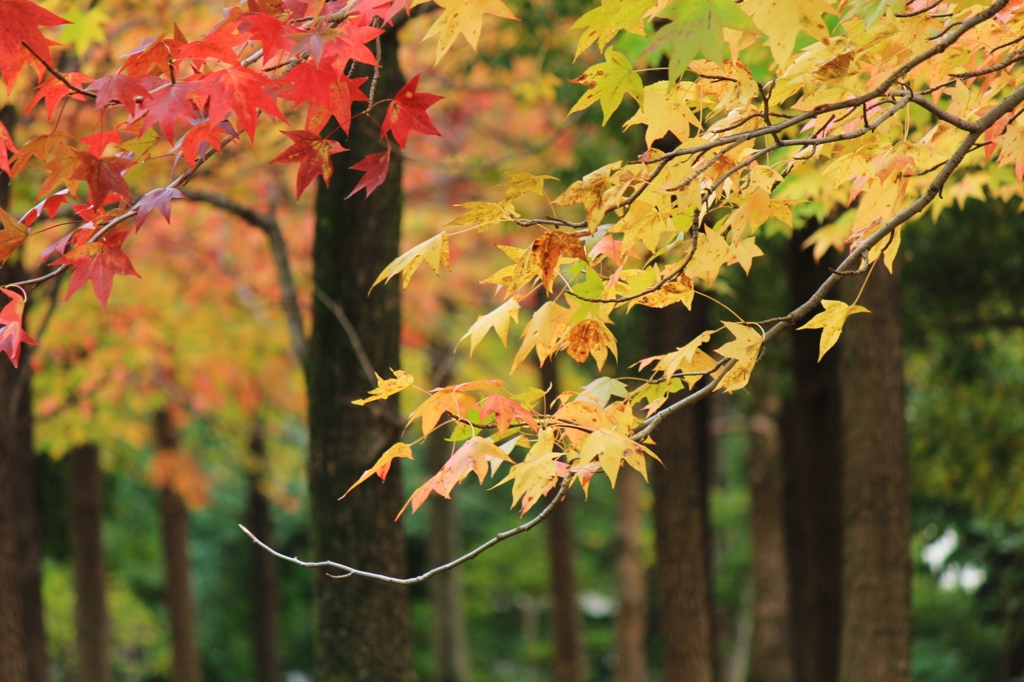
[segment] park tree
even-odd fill
[[[489,547],[541,523],[577,484],[586,494],[595,475],[614,486],[624,465],[645,476],[659,461],[660,424],[711,395],[742,391],[773,341],[788,330],[820,330],[816,361],[827,361],[845,326],[897,294],[881,285],[897,266],[903,225],[984,187],[992,200],[1018,197],[1024,176],[1023,61],[1024,5],[1020,0],[975,2],[775,0],[606,0],[579,13],[579,99],[570,111],[643,128],[646,151],[589,170],[558,189],[549,173],[514,172],[493,196],[460,198],[461,214],[422,243],[397,256],[401,164],[410,134],[437,135],[430,110],[440,99],[398,69],[396,29],[409,15],[430,11],[438,61],[463,37],[476,48],[485,13],[512,21],[516,14],[500,0],[425,3],[366,0],[323,2],[256,0],[233,6],[190,39],[177,24],[154,34],[116,66],[85,75],[56,58],[55,32],[66,20],[28,0],[0,0],[0,75],[7,93],[43,107],[56,122],[21,144],[0,126],[0,169],[33,200],[1,212],[0,258],[8,275],[30,265],[29,249],[43,256],[34,273],[4,278],[0,349],[16,368],[32,339],[24,313],[39,286],[67,276],[67,299],[88,283],[106,308],[116,279],[139,275],[129,257],[146,221],[170,220],[173,205],[224,151],[236,158],[248,138],[253,158],[296,165],[296,195],[318,182],[314,285],[323,287],[308,344],[293,305],[289,319],[293,353],[306,363],[310,414],[315,561],[288,560],[320,569],[317,580],[319,672],[325,679],[408,679],[411,675],[401,588],[471,559]],[[642,308],[659,309],[690,336],[655,350],[633,370],[544,397],[537,391],[512,394],[500,378],[484,376],[427,391],[407,421],[394,416],[392,396],[417,384],[397,363],[397,297],[424,262],[437,274],[451,265],[458,241],[482,233],[502,236],[506,265],[483,281],[498,288],[497,304],[467,330],[469,353],[491,329],[506,343],[513,322],[523,322],[512,372],[528,361],[549,364],[560,353],[601,368],[618,350],[614,318]],[[419,576],[405,577],[399,527],[384,518],[419,509],[433,494],[448,498],[469,477],[507,485],[523,516],[543,501],[540,513],[468,554]],[[837,263],[803,288],[786,315],[758,320],[720,302],[723,269],[749,271],[768,229],[799,234],[799,245],[818,260],[834,249]],[[893,680],[907,680],[907,608],[871,641],[859,638],[880,610],[844,612],[842,636],[865,644],[837,649],[842,680],[881,673]],[[901,385],[891,307],[884,318],[845,339],[842,371],[860,375],[863,401],[882,383]],[[906,536],[906,488],[870,485],[885,467],[872,468],[845,487],[865,509],[888,508],[871,526],[898,546]],[[413,456],[410,443],[444,427],[455,446],[449,459],[401,505],[393,462]],[[884,585],[903,603],[908,572],[887,556],[857,564],[860,585]],[[871,449],[872,430],[862,423],[842,441],[844,451]],[[22,606],[6,592],[9,565],[0,560],[0,610],[14,614]],[[865,539],[845,532],[842,556],[850,558]],[[24,679],[30,659],[14,657],[12,679]],[[668,78],[644,85],[640,72],[661,69]],[[272,120],[284,137],[266,132],[260,120]],[[0,550],[10,555],[10,538],[0,537]],[[276,258],[284,285],[287,259]]]

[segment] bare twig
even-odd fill
[[[423,582],[440,573],[448,571],[475,558],[495,545],[514,536],[528,531],[540,524],[550,515],[556,505],[563,500],[575,477],[571,475],[564,479],[556,494],[537,516],[527,522],[509,530],[499,533],[473,550],[455,559],[417,576],[406,578],[400,578],[361,570],[333,561],[315,561],[309,562],[282,554],[258,539],[246,528],[240,525],[241,529],[259,546],[276,557],[294,564],[308,568],[327,568],[340,571],[342,578],[353,576],[368,578],[392,584],[409,585]]]

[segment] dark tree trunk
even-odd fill
[[[708,419],[708,401],[702,401],[696,405],[669,416],[654,434],[656,445],[652,448],[664,463],[664,467],[655,464],[651,467],[657,559],[658,605],[662,651],[661,669],[665,682],[714,682],[715,670],[709,563],[710,559],[707,508],[708,471],[711,446]],[[706,308],[702,298],[696,298],[691,313],[677,307],[647,310],[647,329],[648,355],[665,353],[685,344],[705,329]]]
[[[433,577],[429,584],[433,615],[432,642],[434,667],[433,680],[437,682],[467,682],[471,679],[469,649],[463,601],[462,574],[461,568],[456,568]],[[448,500],[436,495],[429,498],[430,530],[428,550],[429,567],[435,567],[453,560],[462,553],[462,538],[457,504],[454,499]],[[434,369],[432,383],[442,386],[451,383],[449,345],[446,341],[432,345],[430,354]],[[429,472],[433,473],[441,469],[452,453],[451,444],[446,441],[442,432],[436,431],[427,439]]]
[[[43,682],[48,678],[40,589],[41,583],[40,565],[42,553],[41,536],[34,486],[29,353],[23,350],[19,369],[15,369],[6,357],[0,357],[0,680]],[[18,260],[0,267],[0,284],[23,279],[25,272]],[[10,188],[8,175],[0,172],[0,207],[9,208]],[[15,109],[8,105],[0,109],[0,119],[9,130],[14,127]]]
[[[617,682],[646,682],[648,678],[646,649],[647,641],[647,588],[646,573],[640,543],[643,519],[641,499],[643,480],[639,473],[625,466],[620,472],[617,482],[618,512],[618,588],[619,606],[616,622],[616,665],[615,678]]]
[[[551,575],[552,623],[554,641],[553,682],[584,682],[586,678],[586,666],[582,636],[582,624],[577,605],[577,593],[570,502],[567,498],[553,509],[546,522]],[[554,358],[541,366],[541,377],[542,387],[549,390],[546,398],[549,410],[553,410],[552,402],[560,393]]]
[[[899,290],[898,279],[880,265],[875,267],[859,302],[872,312],[852,317],[845,326],[842,359],[843,396],[846,462],[843,473],[844,516],[843,577],[844,594],[840,667],[840,682],[880,681],[885,682],[908,682],[909,676],[911,619],[910,606],[910,493],[904,413],[904,397]],[[852,301],[861,282],[852,279],[846,283],[843,300]]]
[[[98,453],[95,445],[83,445],[71,451],[68,456],[70,461],[71,546],[76,595],[76,607],[75,611],[78,681],[83,682],[109,682],[111,675],[107,614],[105,600],[105,565],[102,541],[102,479],[98,461]]]
[[[839,375],[839,351],[835,349],[818,362],[819,334],[805,332],[793,333],[793,395],[784,407],[782,460],[784,472],[787,557],[790,579],[791,642],[796,682],[835,682],[838,668],[841,603],[842,514],[841,508],[842,440],[841,389]],[[789,263],[790,292],[794,303],[803,303],[829,274],[826,263],[815,263],[811,251],[800,249],[801,242],[818,227],[814,222],[792,236]]]
[[[166,574],[166,587],[165,598],[170,616],[173,654],[173,682],[201,682],[201,672],[195,625],[194,605],[190,586],[188,552],[188,514],[181,496],[168,486],[161,489],[161,515]],[[155,416],[155,430],[156,442],[159,449],[175,449],[177,445],[177,432],[168,412],[160,411]]]
[[[352,405],[351,400],[364,395],[372,386],[362,372],[351,342],[331,310],[319,300],[315,305],[307,369],[310,439],[309,478],[311,497],[311,541],[314,557],[341,561],[361,569],[401,576],[406,570],[404,527],[394,520],[403,503],[399,467],[394,465],[385,483],[371,482],[358,487],[342,501],[337,500],[400,434],[393,424],[366,408]],[[369,154],[384,150],[378,130],[362,116],[353,120],[351,136],[340,141],[352,151],[333,156],[334,175],[329,189],[320,184],[317,199],[313,281],[328,297],[342,306],[358,334],[373,366],[382,372],[399,364],[399,284],[397,280],[367,293],[378,274],[397,256],[402,207],[401,154],[392,154],[388,178],[367,200],[361,194],[345,200],[363,174],[349,168]],[[315,677],[318,682],[347,681],[404,682],[414,679],[406,588],[364,579],[335,580],[319,570],[314,577],[315,640]],[[382,66],[375,96],[379,99],[391,98],[404,83],[397,60],[398,43],[393,31],[382,35]],[[384,406],[394,408],[394,399]]]
[[[252,547],[253,575],[253,628],[257,682],[280,682],[281,676],[278,640],[277,611],[279,600],[278,560],[254,543]],[[264,492],[266,465],[266,453],[262,425],[258,421],[253,428],[250,443],[251,464],[248,518],[250,530],[259,538],[269,545],[273,545],[273,532],[270,503]]]
[[[438,575],[430,580],[430,590],[433,613],[432,643],[433,649],[434,671],[432,679],[436,682],[467,682],[471,679],[469,653],[463,598],[461,569],[457,568]],[[432,496],[429,501],[430,527],[428,554],[430,567],[434,567],[452,560],[462,553],[460,525],[457,506],[454,500],[447,500],[439,496]],[[451,444],[446,441],[441,433],[436,432],[428,438],[428,453],[429,471],[434,472],[440,469],[451,455]],[[439,384],[448,384],[447,379]]]
[[[767,414],[761,413],[753,416],[749,422],[750,444],[748,467],[752,502],[751,515],[751,530],[753,542],[754,626],[751,654],[749,682],[793,682],[794,676],[790,635],[790,594],[786,556],[784,516],[784,488],[778,420]]]

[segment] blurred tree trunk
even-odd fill
[[[436,575],[429,583],[433,613],[432,637],[434,672],[432,679],[436,682],[469,682],[471,678],[469,650],[463,601],[462,576],[461,567]],[[444,564],[458,557],[462,552],[462,538],[457,504],[454,499],[448,500],[435,494],[428,499],[430,525],[428,560],[431,568]],[[438,471],[447,461],[452,453],[451,446],[439,430],[428,436],[428,468],[431,473]],[[444,368],[449,363],[447,343],[431,346],[431,356],[434,372],[432,383],[443,387],[451,382],[451,373]]]
[[[577,603],[577,595],[570,502],[568,497],[553,509],[546,522],[551,574],[552,623],[554,639],[553,682],[584,682],[586,678],[586,666],[582,633],[582,625]],[[547,411],[554,412],[553,402],[560,392],[555,361],[552,357],[540,369],[542,388],[549,389],[546,399]]]
[[[711,444],[708,420],[709,405],[707,400],[669,416],[654,434],[656,445],[652,447],[665,464],[650,466],[654,496],[654,517],[656,534],[658,597],[662,650],[662,674],[665,682],[714,682],[715,662],[712,628],[709,535],[707,511],[707,486]],[[648,355],[661,354],[682,346],[704,330],[706,315],[705,298],[694,299],[692,311],[688,313],[676,308],[646,310]]]
[[[351,340],[329,307],[318,300],[314,307],[313,328],[306,370],[309,404],[310,452],[308,471],[311,499],[311,542],[313,555],[320,559],[334,559],[366,570],[401,576],[407,571],[404,530],[394,519],[402,504],[400,467],[393,466],[386,482],[359,486],[342,501],[337,500],[400,434],[394,423],[376,412],[350,403],[373,387],[362,371]],[[399,365],[399,282],[381,286],[368,296],[371,283],[398,253],[402,205],[402,154],[393,153],[387,180],[367,199],[361,194],[345,200],[363,174],[349,168],[369,154],[387,149],[377,130],[364,116],[354,118],[350,136],[337,138],[352,151],[333,155],[334,175],[329,189],[321,182],[317,193],[314,259],[314,285],[344,309],[364,346],[370,362],[379,372]],[[405,682],[415,679],[406,588],[364,579],[335,580],[322,571],[314,572],[314,624],[315,678],[318,682],[346,681]],[[393,30],[382,35],[382,66],[376,92],[379,101],[393,96],[404,84],[397,57],[398,42]],[[394,409],[396,400],[374,404]]]
[[[648,678],[646,649],[647,641],[647,581],[640,540],[643,525],[642,488],[645,484],[640,474],[628,467],[622,467],[617,482],[618,512],[617,534],[618,538],[618,586],[619,606],[616,621],[616,663],[615,678],[617,682],[646,682]]]
[[[190,586],[188,552],[188,512],[180,495],[168,485],[160,489],[161,502],[162,538],[164,547],[166,575],[166,590],[165,597],[170,618],[173,655],[173,682],[201,682],[201,671],[195,621],[194,604]],[[177,446],[177,433],[170,414],[164,410],[155,414],[155,440],[159,450],[175,450]]]
[[[29,353],[23,350],[20,367],[16,370],[6,357],[0,359],[0,679],[4,682],[44,682],[48,678],[40,590],[41,536],[35,494],[33,464]],[[0,268],[0,284],[24,279],[25,272],[20,261],[13,261]],[[0,171],[0,208],[9,208],[10,189],[8,176]],[[0,108],[0,119],[9,130],[13,129],[16,116],[15,107],[8,105]]]
[[[835,682],[838,670],[842,585],[842,488],[841,484],[843,453],[841,391],[839,372],[839,351],[833,350],[818,363],[819,334],[800,332],[792,334],[794,391],[784,407],[782,430],[787,556],[790,592],[791,641],[796,682]],[[788,265],[792,300],[796,305],[805,302],[829,274],[826,263],[816,263],[810,250],[801,249],[801,244],[819,225],[812,220],[792,237]]]
[[[251,548],[253,565],[252,582],[254,641],[257,682],[280,682],[282,676],[280,667],[277,611],[279,600],[278,560],[254,543]],[[249,478],[249,494],[248,517],[249,529],[264,542],[273,546],[273,531],[270,502],[264,493],[267,464],[266,450],[262,423],[258,421],[253,426],[250,442],[251,470]]]
[[[751,515],[751,531],[753,543],[754,623],[749,682],[792,682],[794,678],[790,633],[789,588],[787,573],[784,515],[784,485],[781,456],[779,426],[774,416],[759,412],[749,419],[750,444],[748,468],[752,502]]]
[[[909,665],[911,624],[910,499],[904,408],[899,279],[880,265],[872,272],[859,302],[872,312],[850,318],[845,330],[842,351],[843,409],[846,459],[843,473],[844,517],[843,586],[844,591],[840,669],[840,682],[860,682],[867,680],[906,682],[910,679]],[[852,302],[863,278],[851,278],[843,284],[843,300]]]
[[[71,516],[71,546],[76,596],[75,610],[77,669],[79,682],[109,682],[111,678],[108,620],[105,599],[105,565],[102,538],[102,478],[96,445],[86,444],[73,449],[69,454]]]

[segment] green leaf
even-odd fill
[[[752,32],[759,32],[750,17],[731,0],[675,0],[659,15],[672,21],[659,30],[651,44],[651,50],[667,47],[671,47],[669,70],[669,80],[678,80],[699,51],[707,59],[721,63],[725,56],[725,43],[722,31],[727,28]]]

